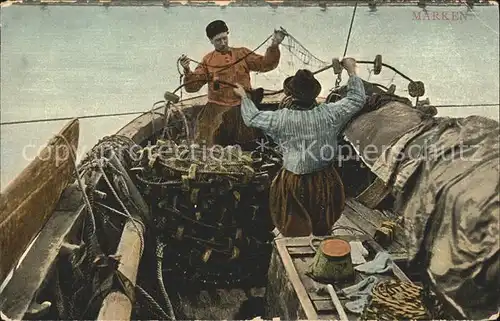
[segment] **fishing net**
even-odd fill
[[[305,47],[302,43],[289,33],[288,32],[286,37],[280,46],[281,52],[280,62],[277,68],[271,72],[261,73],[256,73],[254,77],[252,77],[252,86],[278,90],[282,89],[282,82],[286,77],[294,75],[298,69],[308,69],[314,72],[330,64],[318,57]],[[265,45],[270,45],[272,40],[269,40]]]
[[[328,63],[322,60],[313,54],[303,45],[294,37],[290,33],[287,36],[287,43],[281,45],[286,48],[289,54],[297,59],[305,66],[307,66],[311,69],[319,69],[324,67],[328,65]]]
[[[272,239],[272,225],[268,212],[268,194],[270,171],[277,170],[277,163],[263,154],[255,152],[245,152],[234,146],[208,148],[197,145],[184,145],[169,141],[158,141],[156,145],[150,146],[143,149],[135,177],[139,188],[151,206],[156,225],[166,245],[164,249],[165,265],[170,276],[189,284],[208,285],[228,285],[242,282],[253,276],[266,274]]]

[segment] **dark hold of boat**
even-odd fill
[[[102,139],[78,165],[79,174],[85,186],[82,191],[75,176],[61,194],[58,204],[46,222],[33,219],[41,214],[34,208],[15,227],[18,235],[38,229],[40,233],[0,295],[1,319],[248,319],[256,316],[288,318],[311,316],[330,318],[336,315],[331,302],[313,292],[313,282],[304,276],[304,259],[312,259],[313,253],[302,238],[281,238],[275,242],[267,206],[267,189],[280,165],[280,155],[269,141],[261,146],[246,146],[241,152],[229,146],[212,153],[239,154],[230,160],[195,162],[203,152],[202,148],[189,143],[196,126],[194,119],[206,102],[206,95],[173,103],[161,102],[159,107],[136,118],[113,135]],[[333,234],[362,234],[355,237],[366,244],[371,256],[383,250],[372,238],[383,222],[403,216],[405,224],[396,224],[393,242],[385,248],[392,256],[394,274],[397,280],[422,284],[427,294],[436,296],[443,308],[437,312],[433,304],[426,304],[430,318],[486,318],[497,311],[499,274],[498,252],[499,183],[494,179],[499,173],[499,123],[482,117],[448,118],[435,117],[436,111],[421,101],[414,104],[407,98],[395,95],[382,85],[364,82],[368,99],[365,108],[345,127],[338,158],[342,165],[338,167],[348,198],[346,209],[334,228]],[[284,95],[266,90],[259,109],[276,110]],[[463,155],[477,159],[467,162],[453,153],[460,139],[465,145]],[[326,101],[335,101],[345,96],[346,88],[341,86],[329,94]],[[9,235],[1,234],[1,257],[16,247],[3,247]],[[24,241],[14,252],[17,258],[27,245]],[[429,142],[442,149],[432,151]],[[38,195],[39,201],[46,200],[46,195]],[[296,242],[300,248],[289,249]],[[3,211],[0,226],[5,224]],[[473,301],[466,293],[474,293]]]

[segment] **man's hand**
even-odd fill
[[[345,68],[349,75],[355,75],[357,66],[356,61],[354,58],[347,57],[343,59],[341,63],[344,68]]]
[[[184,69],[185,70],[190,70],[190,65],[189,67],[190,61],[190,60],[186,55],[182,55],[179,59],[181,65]]]
[[[238,84],[234,84],[238,87],[236,88],[234,88],[234,92],[240,97],[242,98],[247,97],[247,94],[245,90],[241,85],[237,83]]]
[[[282,30],[275,30],[274,33],[272,43],[273,45],[277,45],[281,44],[281,43],[284,39],[286,35]]]

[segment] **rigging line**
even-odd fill
[[[357,8],[358,2],[359,1],[356,1],[353,12],[351,20],[348,34],[345,46],[345,48],[343,56],[344,57],[346,56],[351,33],[354,20]]]
[[[220,72],[232,67],[245,59],[250,55],[253,54],[269,41],[268,40],[272,38],[274,34],[270,34],[264,41],[251,51],[244,56],[240,58],[234,62],[226,64],[227,65],[216,66],[201,62],[195,60],[188,57],[189,61],[196,63],[199,65],[206,67],[215,68],[223,68],[217,71]],[[180,63],[180,59],[177,59],[178,63]],[[180,72],[179,67],[178,70]]]
[[[493,104],[449,104],[437,105],[433,105],[431,104],[430,106],[447,108],[460,107],[489,107],[500,106],[500,103],[495,103]]]
[[[205,75],[207,83],[210,78],[210,73],[208,68],[215,68],[213,69],[221,68],[216,73],[220,73],[236,65],[245,59],[252,54],[255,54],[258,49],[259,49],[271,39],[275,34],[271,34],[258,46],[244,56],[234,62],[224,65],[218,66],[214,66],[201,62],[199,62],[188,57],[186,58],[190,61],[199,64],[196,68],[201,65],[205,70]],[[180,68],[180,57],[176,62],[178,72],[180,76],[179,80],[180,84],[177,88],[173,93],[178,92],[176,91],[181,90],[181,98],[182,96],[182,88],[187,84],[182,84],[185,74],[181,73]],[[198,82],[198,80],[194,81],[187,82],[190,83]],[[212,55],[215,53],[213,51]]]
[[[0,123],[0,125],[9,125],[22,124],[33,123],[46,122],[59,121],[77,119],[87,119],[96,118],[111,117],[127,115],[138,115],[151,114],[151,111],[138,111],[134,112],[113,113],[103,114],[99,114],[79,116],[65,117],[50,118],[42,119],[27,120],[23,120],[4,122]],[[165,116],[162,113],[154,112],[155,115]]]
[[[358,2],[357,0],[356,2],[353,11],[350,24],[348,33],[346,41],[344,53],[341,60],[342,61],[345,57],[347,53],[348,46],[350,39],[353,24],[357,8]],[[340,87],[341,78],[342,72],[338,73],[337,78],[335,82],[335,86],[334,89],[336,89]]]
[[[150,114],[150,111],[139,111],[135,112],[114,113],[106,114],[101,114],[72,117],[49,118],[45,119],[25,120],[6,122],[0,123],[0,125],[6,125],[23,124],[34,123],[47,122],[67,120],[71,120],[76,118],[79,119],[102,118],[103,117],[112,117],[125,115],[144,114]],[[472,107],[491,107],[500,106],[500,103],[487,103],[483,104],[454,104],[432,105],[429,106],[438,107],[454,108],[457,107],[465,108]],[[163,115],[164,114],[158,114]]]
[[[34,123],[54,121],[58,121],[71,120],[76,118],[81,119],[95,118],[108,117],[122,116],[127,115],[134,115],[141,114],[150,113],[150,111],[135,111],[133,112],[112,113],[110,114],[100,114],[80,116],[52,118],[43,119],[25,120],[13,121],[1,122],[0,125],[8,125],[21,124]]]
[[[499,32],[495,30],[483,21],[475,12],[473,8],[469,6],[466,1],[462,0],[461,3],[466,5],[470,12],[474,13],[473,14],[483,25],[484,26],[489,29],[494,33],[497,35],[499,35]]]

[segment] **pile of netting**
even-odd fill
[[[139,155],[134,152],[140,148],[129,138],[117,135],[102,138],[87,154],[78,165],[78,175],[85,178],[85,190],[92,210],[85,208],[82,214],[83,223],[75,233],[81,237],[76,240],[71,239],[64,243],[57,261],[56,267],[50,281],[44,290],[50,297],[53,307],[46,319],[96,319],[101,308],[103,300],[111,291],[121,291],[139,306],[145,306],[141,311],[147,311],[148,318],[161,319],[170,319],[168,315],[154,298],[138,283],[135,287],[126,282],[126,278],[117,269],[120,257],[113,254],[120,239],[127,214],[123,214],[124,209],[119,205],[118,198],[130,209],[133,205],[123,177],[124,173],[109,160],[114,157],[127,169],[133,167]]]
[[[157,231],[166,245],[164,249],[164,266],[171,275],[192,285],[223,285],[240,284],[253,276],[266,274],[270,256],[273,226],[268,211],[268,192],[271,173],[277,166],[277,160],[258,152],[245,152],[234,146],[211,148],[201,147],[197,145],[179,145],[171,141],[158,141],[155,145],[145,147],[141,152],[138,166],[132,169],[139,189],[147,202],[151,205]]]

